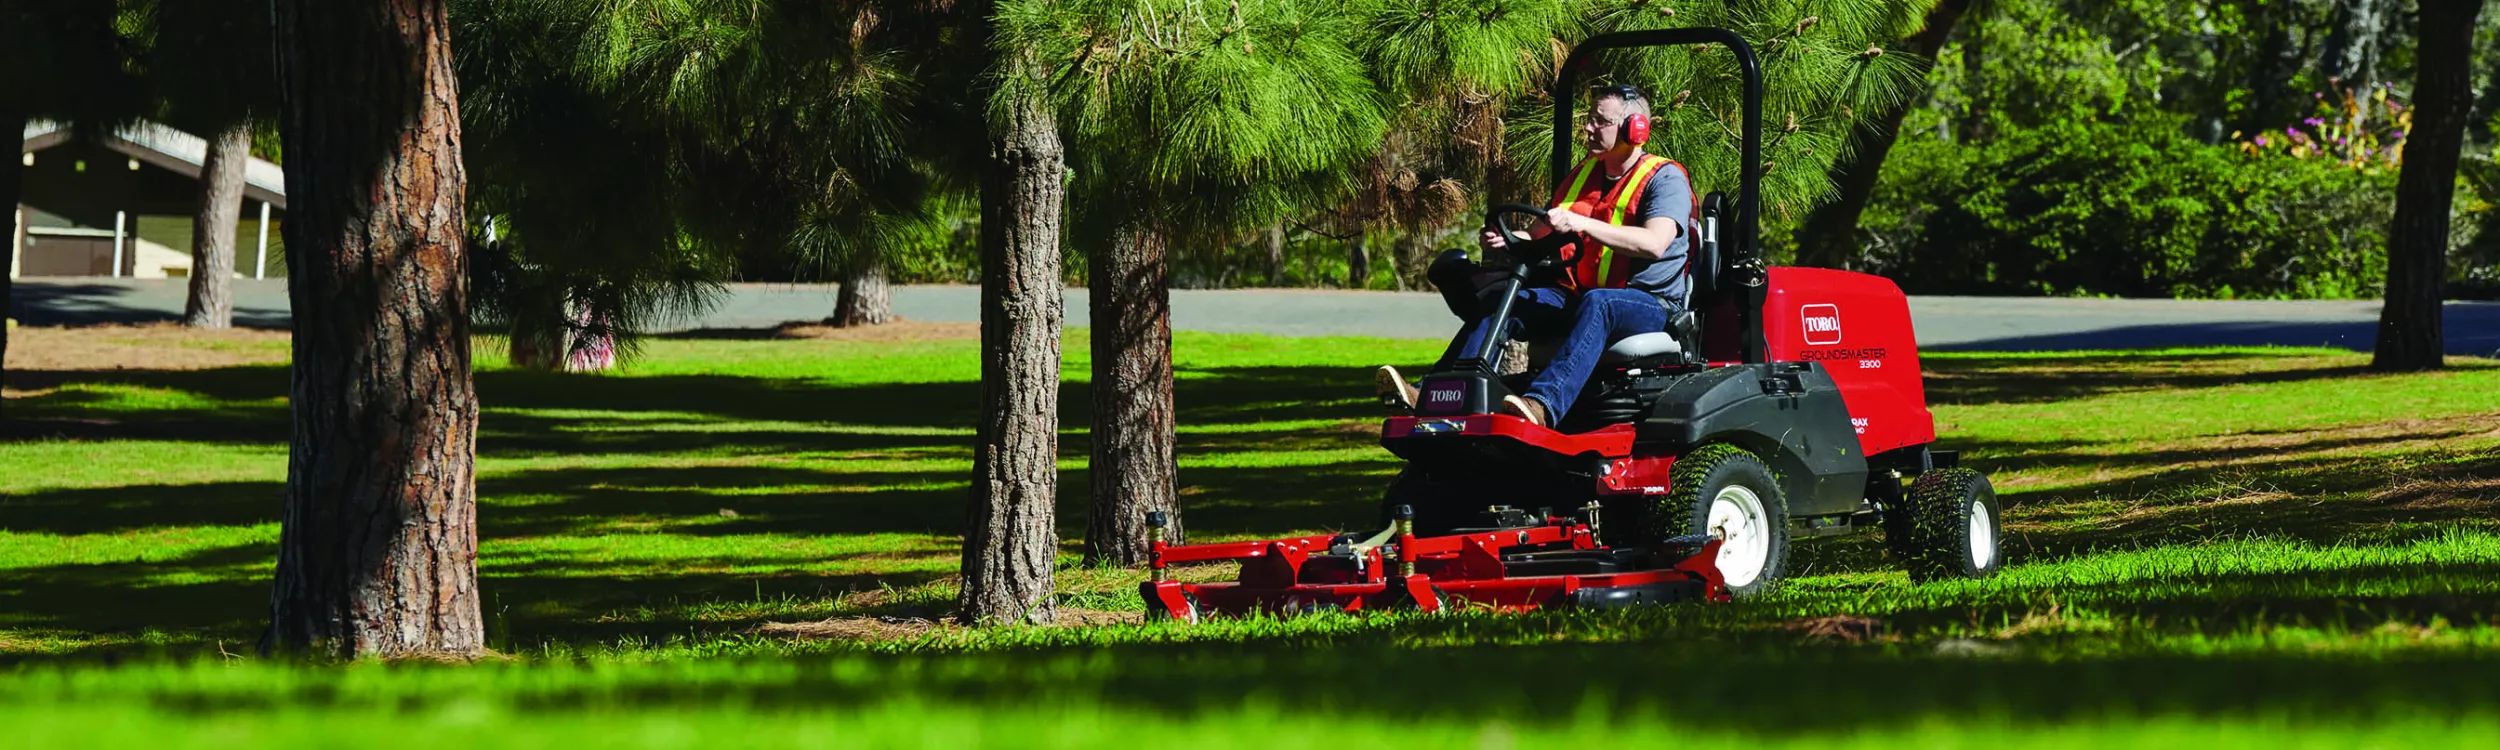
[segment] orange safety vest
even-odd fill
[[[1645,193],[1646,185],[1659,169],[1673,167],[1689,179],[1689,172],[1677,162],[1652,154],[1643,154],[1633,168],[1611,186],[1601,190],[1589,186],[1597,171],[1603,167],[1596,158],[1585,158],[1575,170],[1573,179],[1555,192],[1554,208],[1570,208],[1575,213],[1621,226]],[[1618,255],[1613,248],[1601,244],[1583,249],[1581,256],[1563,280],[1564,287],[1575,291],[1624,287],[1638,270],[1634,266],[1640,259],[1628,254]]]

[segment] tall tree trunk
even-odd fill
[[[1366,247],[1367,233],[1358,229],[1348,243],[1348,256],[1349,264],[1345,287],[1352,289],[1361,289],[1367,287],[1370,274],[1370,261]]]
[[[827,324],[836,327],[874,326],[890,322],[893,317],[886,267],[882,258],[869,254],[847,266],[845,276],[841,279],[835,309]]]
[[[1392,242],[1393,270],[1395,278],[1395,288],[1400,291],[1423,288],[1425,258],[1428,254],[1427,238],[1421,230],[1402,231]]]
[[[2294,43],[2294,31],[2304,19],[2293,17],[2300,11],[2288,3],[2250,3],[2243,5],[2247,27],[2253,29],[2259,41],[2244,84],[2249,94],[2250,104],[2242,111],[2240,122],[2234,127],[2245,133],[2255,133],[2272,127],[2295,107],[2306,107],[2306,102],[2291,102],[2288,83],[2296,76],[2307,56],[2307,45]]]
[[[280,0],[278,60],[286,98],[283,126],[287,180],[295,197],[284,229],[290,254],[290,296],[295,321],[290,399],[294,428],[266,648],[334,657],[470,658],[485,652],[476,570],[474,466],[478,406],[471,375],[459,109],[445,0]]]
[[[974,463],[973,493],[963,550],[959,618],[966,623],[1054,622],[1053,580],[1058,540],[1055,518],[1060,349],[1063,307],[1060,241],[1064,203],[1064,152],[1051,111],[1036,96],[1014,96],[991,125],[989,152],[981,182],[982,330],[983,366],[981,412]]]
[[[1811,267],[1846,268],[1859,251],[1856,231],[1864,210],[1870,203],[1882,169],[1909,107],[1902,105],[1882,114],[1878,122],[1857,129],[1858,145],[1854,161],[1838,173],[1839,198],[1813,212],[1800,232],[1798,265]],[[1970,0],[1941,0],[1927,15],[1922,30],[1904,40],[1904,47],[1913,54],[1932,60],[1970,5]]]
[[[197,328],[224,329],[232,325],[231,283],[235,264],[236,229],[243,199],[251,136],[251,121],[241,120],[214,134],[209,140],[200,181],[201,190],[193,225],[193,262],[189,278],[184,325]]]
[[[2396,0],[2336,0],[2318,62],[2321,81],[2333,80],[2336,88],[2364,89],[2375,80],[2377,65],[2382,56],[2387,22]]]
[[[1986,23],[1975,23],[1970,28],[1962,49],[1962,59],[1966,93],[1969,98],[1968,108],[1956,139],[1960,143],[1985,143],[1993,138],[1993,130],[1990,113],[1993,103],[1989,98],[1985,64],[1988,52]]]
[[[1286,235],[1285,228],[1281,223],[1269,226],[1265,231],[1263,237],[1268,261],[1267,286],[1278,287],[1285,285],[1286,271]]]
[[[1144,214],[1125,221],[1094,255],[1090,271],[1093,418],[1090,468],[1092,499],[1085,549],[1087,562],[1132,566],[1146,562],[1148,554],[1145,514],[1154,510],[1169,513],[1167,532],[1176,540],[1184,536],[1175,491],[1173,387],[1167,270],[1168,236]]]
[[[14,248],[23,244],[24,227],[19,225],[24,219],[19,203],[22,197],[23,164],[19,155],[10,155],[4,160],[0,160],[0,209],[8,212]],[[7,325],[12,313],[12,294],[14,279],[8,272],[0,272],[0,384],[5,384],[5,364],[10,332]],[[0,102],[0,133],[23,134],[27,117],[4,102]],[[0,396],[0,422],[6,422],[5,396]]]
[[[2413,130],[2407,134],[2397,188],[2397,203],[2389,239],[2388,277],[2372,368],[2384,371],[2435,370],[2443,365],[2444,345],[2442,306],[2453,194],[2466,115],[2471,111],[2472,38],[2483,0],[2421,0],[2418,11],[2416,80],[2413,89]]]

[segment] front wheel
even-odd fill
[[[1654,496],[1644,534],[1652,544],[1683,535],[1707,535],[1722,541],[1716,563],[1732,597],[1745,598],[1767,592],[1784,573],[1789,538],[1786,499],[1770,469],[1757,456],[1732,445],[1718,444],[1703,447],[1677,460],[1670,472],[1670,493]]]
[[[2002,567],[2001,524],[2002,509],[1986,476],[1968,468],[1935,469],[1918,477],[1908,490],[1903,515],[1887,532],[1904,535],[1892,545],[1916,583],[1954,578],[1981,579],[1992,576]]]

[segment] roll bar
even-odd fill
[[[1550,167],[1557,191],[1568,176],[1574,157],[1573,107],[1579,95],[1579,74],[1594,53],[1621,48],[1715,44],[1727,47],[1737,56],[1743,79],[1740,180],[1733,243],[1722,241],[1733,274],[1725,274],[1741,295],[1736,306],[1744,334],[1743,361],[1751,364],[1768,361],[1760,317],[1766,282],[1761,263],[1759,213],[1762,154],[1761,120],[1763,92],[1759,61],[1749,44],[1733,30],[1711,26],[1606,33],[1585,40],[1571,51],[1550,91],[1555,105],[1553,118],[1554,140]]]

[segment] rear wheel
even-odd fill
[[[1888,524],[1887,534],[1903,535],[1890,545],[1902,561],[1913,581],[1922,582],[1953,578],[1980,579],[1992,576],[2002,567],[2001,535],[2001,507],[1986,476],[1967,468],[1951,468],[1932,471],[1918,477],[1908,490],[1901,517]]]
[[[1770,469],[1755,455],[1729,444],[1708,445],[1677,460],[1670,473],[1670,493],[1652,496],[1653,506],[1643,520],[1645,541],[1656,543],[1679,536],[1708,535],[1723,542],[1716,562],[1731,594],[1741,598],[1767,592],[1784,573],[1789,541],[1786,499]]]

